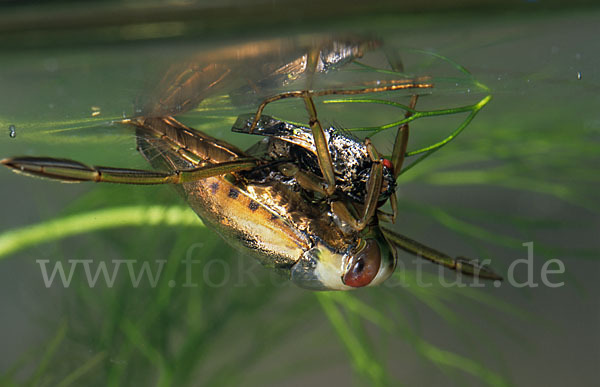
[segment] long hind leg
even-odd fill
[[[244,153],[232,146],[187,127],[170,117],[163,118],[127,120],[123,123],[136,125],[138,135],[147,134],[146,143],[159,142],[168,155],[169,161],[166,172],[98,166],[90,166],[73,160],[42,157],[17,157],[5,159],[0,162],[16,172],[68,182],[79,182],[86,181],[144,185],[155,184],[180,184],[205,178],[255,168],[258,164],[258,160],[247,157]]]
[[[187,170],[177,170],[166,172],[98,166],[90,166],[73,160],[65,159],[41,157],[15,157],[1,160],[0,162],[7,167],[11,168],[16,172],[34,176],[59,180],[65,182],[80,182],[87,181],[113,183],[141,185],[172,184],[180,184],[219,175],[250,169],[257,166],[257,161],[250,159],[242,159],[207,165]]]
[[[498,280],[502,280],[502,277],[494,272],[491,268],[474,259],[470,259],[465,257],[458,257],[454,258],[400,234],[383,227],[382,230],[387,239],[396,246],[408,252],[417,256],[448,268],[465,274],[484,279]]]

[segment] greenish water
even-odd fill
[[[356,28],[384,39],[386,45],[401,53],[407,72],[432,75],[440,81],[461,75],[447,63],[410,50],[417,49],[439,54],[462,65],[491,90],[492,100],[457,139],[401,177],[397,230],[451,254],[492,259],[494,269],[507,275],[512,262],[528,258],[525,243],[534,242],[532,278],[540,286],[519,288],[529,275],[524,263],[516,267],[515,280],[496,287],[444,287],[436,278],[437,269],[426,264],[423,278],[413,257],[401,255],[403,269],[387,286],[348,293],[310,293],[292,286],[233,250],[186,212],[185,204],[170,187],[135,187],[63,184],[22,177],[1,169],[2,236],[38,224],[41,242],[0,257],[0,284],[3,342],[0,360],[3,384],[88,385],[324,384],[329,383],[431,385],[563,385],[578,379],[578,385],[593,385],[600,352],[598,284],[598,156],[600,149],[599,44],[593,39],[600,17],[598,9],[549,9],[520,7],[510,14],[476,9],[447,12],[365,12],[359,18],[351,7],[329,29],[323,22],[330,10],[313,17],[300,16],[284,30],[279,23],[259,23],[254,14],[238,15],[220,24],[197,10],[184,18],[183,13],[138,12],[136,18],[108,17],[109,5],[97,8],[99,19],[63,12],[63,22],[22,29],[4,22],[0,37],[0,157],[24,154],[73,158],[91,164],[145,168],[129,129],[108,123],[132,112],[140,98],[152,98],[153,88],[173,62],[226,45],[243,42],[311,32],[334,34]],[[77,271],[67,289],[58,283],[46,288],[40,265],[77,260],[112,263],[132,259],[157,265],[166,260],[156,287],[143,280],[137,288],[123,272],[110,287],[101,282],[91,288],[82,269]],[[248,109],[215,97],[180,117],[184,122],[244,147],[255,141],[229,132],[232,119]],[[437,109],[474,103],[486,96],[461,77],[460,82],[438,82],[433,92],[419,101],[421,109]],[[398,112],[354,105],[343,108],[320,106],[325,118],[344,127],[367,125],[375,114],[379,124]],[[411,150],[441,140],[457,127],[459,117],[438,117],[413,123]],[[566,270],[547,277],[563,286],[552,288],[540,281],[543,264],[558,258]],[[302,106],[290,102],[273,111],[299,121],[303,118]],[[375,137],[384,153],[392,132]],[[340,75],[342,80],[370,76],[353,72]],[[44,15],[34,8],[14,19]],[[379,64],[384,56],[377,52],[367,59]],[[182,260],[198,260],[188,272]],[[94,230],[70,236],[80,227]],[[449,283],[456,277],[448,272],[444,277]]]

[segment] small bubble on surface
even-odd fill
[[[577,80],[581,80],[582,79],[582,75],[581,72],[577,72]]]
[[[9,128],[9,135],[11,138],[15,138],[16,136],[16,129],[14,125],[10,125]]]

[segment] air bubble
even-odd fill
[[[14,125],[10,125],[9,128],[9,135],[11,138],[15,138],[16,136],[16,129]]]
[[[577,72],[577,80],[581,80],[582,79],[582,75],[581,72]]]

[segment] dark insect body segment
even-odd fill
[[[339,193],[358,203],[365,203],[366,188],[373,162],[369,156],[364,143],[332,127],[325,130],[325,136],[328,142],[330,152],[336,177],[336,188]],[[263,147],[267,156],[274,160],[290,160],[302,170],[309,172],[315,176],[322,177],[316,152],[316,148],[309,128],[298,126],[263,114],[252,134],[267,136],[267,139]],[[385,189],[381,193],[378,201],[385,202],[395,190],[396,186],[394,175],[389,162],[384,162],[384,169],[383,176]],[[232,128],[233,132],[248,133],[255,115],[240,115]]]

